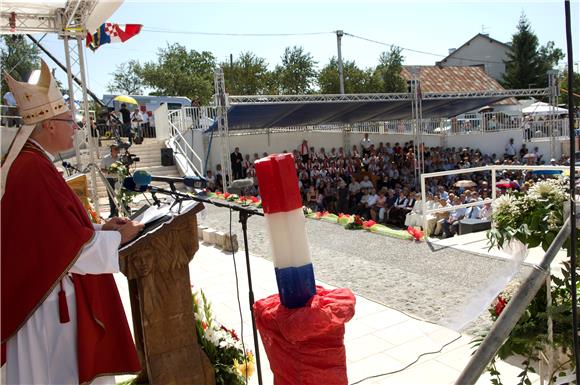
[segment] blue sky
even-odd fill
[[[336,30],[404,48],[405,64],[431,65],[446,55],[449,48],[457,48],[478,33],[483,32],[502,42],[509,42],[523,11],[542,45],[551,40],[565,52],[564,1],[514,1],[508,2],[492,1],[343,1],[339,0],[251,1],[135,1],[127,0],[109,21],[121,24],[136,23],[145,25],[142,33],[125,43],[105,45],[94,52],[86,51],[89,87],[99,96],[104,93],[116,65],[134,59],[144,62],[156,60],[157,50],[175,42],[194,50],[212,52],[219,62],[229,60],[230,53],[237,57],[241,52],[250,51],[266,59],[271,69],[278,63],[286,46],[301,46],[315,58],[321,68],[337,51]],[[364,68],[376,65],[379,55],[390,47],[347,36],[342,38],[342,52],[344,60],[355,60],[358,66]],[[571,2],[573,22],[574,62],[580,62],[579,41],[579,0]],[[278,34],[323,32],[315,35],[249,37],[251,36],[217,36],[193,34],[193,32],[238,34],[243,33]],[[56,36],[47,35],[43,40],[44,46],[64,62],[62,43]],[[406,49],[422,51],[430,54],[417,53]],[[56,75],[64,81],[65,75]]]

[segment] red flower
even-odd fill
[[[372,220],[367,220],[369,221],[364,221],[363,224],[363,228],[365,229],[369,229],[376,224],[376,222]]]
[[[500,296],[497,297],[497,302],[495,306],[495,310],[496,316],[500,316],[500,315],[506,306],[507,305],[507,301],[503,298]]]
[[[419,241],[422,239],[423,235],[422,231],[418,230],[411,226],[408,226],[407,230],[410,235],[412,235],[415,239],[415,240]]]
[[[359,215],[355,215],[354,218],[354,224],[359,226],[363,226],[363,222],[361,217]]]
[[[206,322],[205,321],[201,321],[201,323],[203,330],[206,330],[208,326]]]
[[[253,196],[250,197],[250,198],[253,203],[258,203],[260,201],[257,197]]]
[[[223,196],[226,200],[231,194],[227,192],[226,191],[223,195]]]

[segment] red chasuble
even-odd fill
[[[28,142],[10,168],[5,193],[0,203],[1,225],[1,339],[3,344],[18,331],[76,261],[83,246],[93,239],[94,229],[82,204],[47,157],[39,148]],[[90,275],[73,274],[76,297],[78,332],[77,339],[79,374],[79,383],[89,382],[97,376],[139,372],[140,366],[119,295],[112,274]]]

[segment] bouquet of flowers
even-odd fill
[[[137,193],[122,188],[122,185],[125,178],[129,176],[129,171],[127,166],[118,160],[117,162],[115,162],[109,167],[108,172],[112,174],[116,175],[117,181],[115,185],[115,198],[118,206],[120,210],[127,209],[132,202],[134,197]]]
[[[539,353],[549,345],[562,353],[559,358],[565,357],[555,367],[555,372],[549,374],[551,378],[569,369],[573,369],[572,352],[572,336],[575,329],[572,322],[572,289],[580,295],[580,287],[572,288],[570,279],[571,273],[571,261],[564,261],[561,273],[562,278],[552,275],[550,288],[544,286],[536,295],[498,352],[497,357],[501,359],[514,355],[524,355],[523,369],[519,376],[519,384],[529,384],[528,373],[534,371],[531,365],[533,361],[539,360]],[[487,235],[491,247],[497,246],[501,248],[508,247],[509,242],[517,240],[529,248],[540,246],[546,251],[553,241],[564,222],[564,205],[569,199],[568,178],[542,180],[532,186],[527,193],[515,192],[501,196],[493,203],[492,228]],[[489,310],[492,320],[497,319],[518,288],[512,284],[505,289],[492,304]],[[488,368],[494,384],[501,384],[500,374],[496,367],[494,358]],[[551,343],[548,337],[547,320],[550,315],[553,323],[553,336]],[[552,301],[551,307],[547,303],[547,290],[550,290]],[[483,340],[485,332],[473,341],[477,344]],[[564,245],[565,249],[570,247],[570,239]]]
[[[345,229],[352,230],[358,230],[363,228],[363,220],[359,215],[355,215],[353,221],[346,224]]]
[[[233,329],[228,329],[216,321],[212,313],[211,306],[207,299],[202,291],[198,293],[194,292],[193,295],[195,318],[198,341],[204,351],[210,360],[215,370],[216,385],[241,385],[247,383],[247,379],[253,375],[254,369],[254,357],[250,350],[245,350],[242,342]]]

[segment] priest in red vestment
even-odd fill
[[[16,136],[2,165],[2,197],[0,203],[1,261],[1,347],[6,350],[6,384],[35,384],[93,384],[114,383],[114,374],[137,373],[141,368],[112,273],[119,271],[118,246],[134,238],[142,226],[125,219],[115,218],[102,225],[93,225],[80,201],[53,165],[54,156],[58,153],[72,148],[75,122],[46,64],[42,62],[40,78],[36,84],[18,82],[6,74],[7,82],[16,99],[24,125]]]

